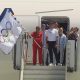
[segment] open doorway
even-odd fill
[[[50,28],[49,27],[49,23],[53,21],[57,22],[59,25],[59,26],[63,27],[64,33],[65,35],[69,30],[69,18],[64,16],[43,16],[41,19],[41,24],[45,24],[46,25],[46,29]]]
[[[69,18],[65,16],[43,16],[41,19],[41,24],[45,24],[46,26],[46,30],[49,29],[49,23],[52,22],[57,22],[61,28],[62,26],[63,28],[63,32],[67,37],[67,32],[68,32],[70,28],[69,24],[70,24]],[[66,65],[66,50],[65,48],[64,54],[64,58],[63,65]]]

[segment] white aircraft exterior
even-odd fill
[[[13,1],[7,0],[10,2],[8,2],[5,0],[4,1],[2,0],[0,3],[1,8],[0,9],[0,13],[2,12],[4,8],[12,8],[12,9],[14,12],[16,16],[20,22],[20,24],[21,22],[24,29],[25,27],[26,31],[32,31],[35,27],[35,25],[40,25],[41,21],[41,17],[46,16],[65,16],[69,18],[70,22],[70,28],[73,27],[78,27],[80,29],[80,1],[78,0],[73,0],[75,1],[71,0],[72,1],[68,0],[67,1],[61,0],[60,1],[58,0],[53,1],[55,0],[39,0],[41,1],[35,0],[13,0],[15,1],[11,0]],[[78,63],[77,61],[78,68],[76,69],[80,70],[80,61],[79,63],[80,59],[80,44],[79,46],[80,42],[80,38],[79,36],[78,43],[78,48],[77,52],[78,50],[77,57],[77,58]],[[31,23],[31,27],[27,26],[28,24],[27,22],[30,16],[31,19],[31,21],[33,16],[33,21],[36,17],[36,21],[37,23],[33,26]],[[61,10],[66,10],[69,9],[73,9],[69,11],[54,12],[44,13],[42,13],[36,14],[36,12],[50,11]],[[79,32],[80,35],[80,30]]]

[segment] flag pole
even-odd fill
[[[34,42],[36,43],[39,48],[41,48],[41,47],[36,41],[31,35],[29,35],[28,31],[27,34],[32,38],[33,38]]]

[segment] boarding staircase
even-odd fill
[[[27,65],[29,64],[25,65],[23,61],[22,62],[21,73],[20,80],[65,80],[65,71],[66,73],[65,68],[64,66],[43,66],[35,65],[37,66],[31,65]]]

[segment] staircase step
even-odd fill
[[[24,65],[24,70],[65,70],[65,66],[30,66],[26,65],[25,67]]]
[[[25,80],[66,80],[64,79],[55,79],[57,78],[51,79],[53,78],[47,79],[43,79],[35,78],[37,79],[30,78],[26,78],[28,79],[22,79]]]
[[[38,75],[42,75],[40,74],[45,75],[49,75],[47,74],[56,75],[65,75],[65,71],[53,70],[52,71],[48,70],[32,70],[34,71],[30,70],[24,70],[24,73],[22,74],[27,75],[35,75],[33,74]]]
[[[27,80],[28,78],[28,80],[31,79],[42,79],[40,80],[45,79],[47,79],[51,80],[49,79],[58,80],[64,80],[65,78],[65,76],[63,75],[23,75],[23,78]]]

